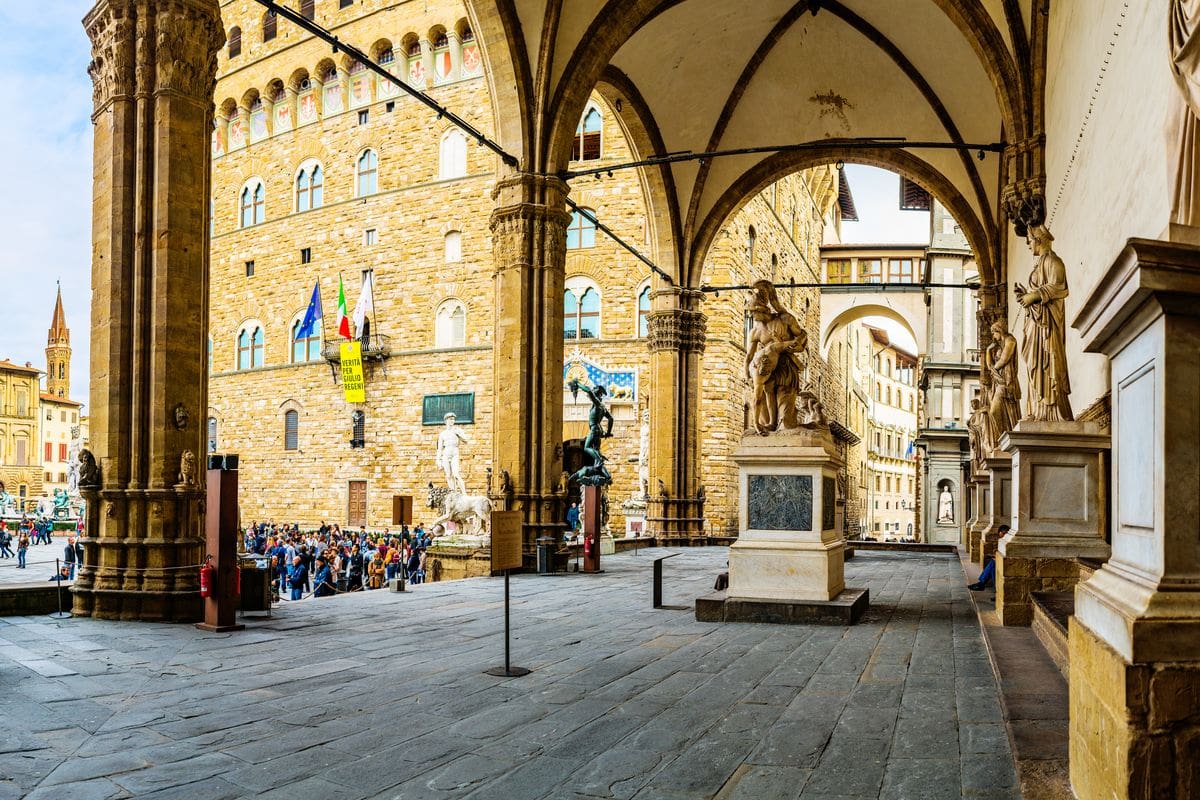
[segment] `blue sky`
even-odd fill
[[[81,0],[39,0],[35,2],[0,1],[0,98],[0,107],[5,108],[4,123],[0,128],[0,151],[6,153],[6,178],[11,190],[0,194],[3,245],[0,249],[0,274],[5,290],[0,301],[0,357],[45,368],[44,349],[54,301],[56,278],[62,281],[65,310],[72,337],[72,399],[87,403],[91,203],[91,84],[86,72],[91,50],[81,22],[91,5]]]
[[[0,1],[0,104],[6,111],[4,125],[0,126],[0,151],[7,153],[7,179],[16,190],[0,194],[0,215],[4,246],[0,250],[0,277],[6,290],[0,304],[0,358],[45,367],[44,351],[57,280],[61,280],[67,321],[72,333],[72,399],[88,403],[90,289],[91,171],[92,167],[91,84],[86,72],[91,50],[81,20],[91,6],[90,0],[39,0],[35,2]],[[844,242],[925,242],[928,237],[928,214],[897,210],[898,177],[885,171],[857,165],[845,165],[861,221],[843,225]]]

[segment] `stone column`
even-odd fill
[[[967,535],[971,560],[976,563],[983,564],[983,533],[990,524],[992,507],[990,493],[990,476],[985,470],[977,472],[973,470],[970,485],[973,497],[974,516],[970,522],[967,531]]]
[[[1112,558],[1076,591],[1075,613],[1070,626],[1070,774],[1078,798],[1184,798],[1200,794],[1200,492],[1200,251],[1198,247],[1133,239],[1101,279],[1074,322],[1088,350],[1110,356],[1112,419]]]
[[[493,349],[494,369],[493,464],[503,492],[509,499],[509,508],[523,513],[523,546],[528,559],[534,558],[536,538],[545,534],[560,538],[565,524],[562,505],[564,498],[558,489],[563,470],[563,305],[566,228],[571,217],[564,208],[569,186],[557,178],[518,173],[499,179],[493,194],[497,204],[490,221],[494,252],[495,330]]]
[[[1010,525],[1012,487],[1012,457],[998,449],[990,456],[985,459],[989,481],[986,499],[990,504],[987,526],[981,530],[979,538],[980,563],[985,563],[987,559],[993,557],[997,549],[1000,537],[999,529],[1001,525]]]
[[[196,463],[203,453],[207,375],[209,150],[217,51],[225,41],[217,0],[102,0],[83,21],[93,44],[92,76],[95,102],[91,381],[91,445],[101,471],[81,481],[89,502],[88,528],[84,537],[85,564],[74,587],[74,614],[111,618],[179,621],[199,619],[201,606],[197,586],[202,537],[203,471]]]
[[[648,316],[648,344],[651,356],[649,491],[646,530],[662,544],[702,544],[704,535],[704,501],[700,470],[700,397],[701,361],[706,339],[706,317],[699,309],[702,298],[700,291],[668,287],[654,290],[651,300],[653,309]]]
[[[1108,559],[1110,547],[1104,539],[1107,525],[1105,506],[1106,488],[1101,458],[1110,441],[1095,422],[1037,422],[1022,419],[1013,430],[1001,436],[1000,447],[1012,455],[1011,531],[997,545],[996,608],[1003,625],[1028,625],[1032,617],[1031,592],[1070,591],[1079,580],[1078,558]]]
[[[462,45],[457,31],[452,30],[447,32],[447,37],[451,59],[451,67],[448,80],[457,80],[461,78],[462,54]]]

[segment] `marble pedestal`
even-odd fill
[[[972,494],[972,503],[974,514],[968,523],[967,532],[968,548],[972,562],[983,564],[982,547],[983,531],[989,526],[991,505],[990,494],[990,478],[986,472],[981,471],[972,475],[969,485],[969,490]]]
[[[1029,625],[1032,618],[1031,592],[1072,590],[1079,579],[1078,558],[1107,559],[1110,549],[1104,537],[1106,528],[1104,480],[1101,469],[1101,456],[1109,447],[1109,437],[1093,422],[1037,422],[1022,419],[1012,431],[1001,436],[1001,447],[1012,456],[1011,531],[997,545],[996,608],[1003,625]]]
[[[1074,322],[1089,352],[1102,352],[1110,357],[1112,440],[1112,554],[1108,562],[1076,590],[1075,614],[1070,627],[1070,770],[1073,789],[1081,800],[1104,798],[1176,798],[1200,796],[1200,491],[1200,263],[1199,247],[1133,239],[1099,281]]]
[[[728,621],[765,621],[786,622],[819,621],[823,614],[840,623],[857,621],[868,601],[866,590],[847,590],[844,581],[844,548],[837,499],[836,476],[841,463],[828,429],[813,429],[787,435],[747,436],[732,456],[739,469],[739,538],[729,549],[729,587],[722,601],[721,619]],[[697,619],[715,619],[711,597],[697,604]]]
[[[1000,538],[1000,526],[1010,524],[1012,480],[1011,456],[1003,451],[997,451],[985,460],[989,484],[984,500],[989,503],[986,526],[981,530],[979,538],[979,560],[981,564],[996,554]]]

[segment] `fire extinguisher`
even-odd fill
[[[235,589],[234,596],[239,597],[241,596],[241,571],[240,567],[236,567],[234,571],[235,579]]]
[[[584,553],[586,558],[591,558],[592,550],[592,537],[589,533],[589,535],[585,535],[584,542]]]
[[[216,571],[211,562],[211,556],[209,556],[200,570],[200,593],[202,597],[210,597],[214,595]]]

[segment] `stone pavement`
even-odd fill
[[[421,585],[408,595],[378,592],[285,604],[269,619],[236,634],[205,634],[187,626],[32,618],[0,619],[0,798],[230,797],[587,799],[780,798],[1018,798],[1011,756],[994,682],[956,556],[861,552],[847,567],[848,584],[870,586],[872,606],[864,622],[851,628],[697,623],[689,610],[650,609],[651,550],[605,558],[605,574],[513,578],[514,664],[535,670],[524,678],[502,679],[481,674],[502,661],[503,584],[499,578]],[[665,602],[681,605],[709,589],[727,557],[727,548],[690,549],[666,562]]]

